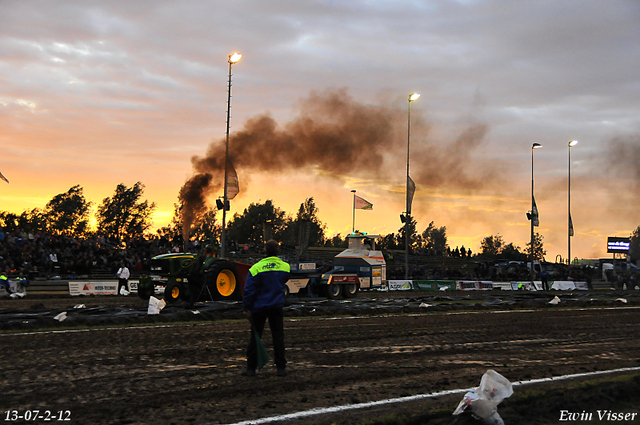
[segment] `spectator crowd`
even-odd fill
[[[79,276],[90,277],[96,274],[108,274],[115,275],[122,262],[128,267],[132,274],[136,275],[148,269],[151,257],[164,253],[181,251],[181,244],[159,236],[148,239],[130,240],[125,247],[101,236],[84,239],[64,236],[56,236],[45,233],[30,234],[19,230],[6,233],[0,228],[0,274],[9,277],[25,276],[30,280],[38,278],[44,279],[67,278],[72,279]]]

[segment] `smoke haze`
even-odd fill
[[[244,171],[281,172],[307,169],[311,172],[317,171],[336,179],[351,177],[365,177],[377,183],[386,183],[390,180],[404,182],[402,175],[406,167],[407,111],[380,106],[359,104],[342,91],[328,90],[321,92],[313,92],[301,102],[299,115],[296,119],[281,126],[267,114],[249,119],[242,130],[230,135],[229,157],[241,176]],[[467,191],[483,188],[496,174],[470,173],[474,168],[474,153],[482,143],[487,132],[487,126],[480,124],[469,125],[453,142],[436,145],[427,140],[429,128],[420,117],[412,117],[411,153],[412,161],[411,175],[418,185],[463,189]],[[196,174],[186,182],[179,195],[185,207],[184,223],[189,227],[193,216],[190,212],[201,208],[208,195],[220,190],[223,184],[225,144],[223,139],[210,145],[205,157],[192,157],[192,163]]]
[[[618,177],[631,180],[631,182],[636,188],[640,187],[640,135],[633,137],[621,138],[619,137],[612,140],[610,149],[608,149],[607,164],[608,170]]]

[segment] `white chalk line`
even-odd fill
[[[471,388],[441,391],[433,393],[402,397],[383,400],[372,402],[352,404],[325,408],[318,408],[282,415],[263,418],[239,422],[227,425],[256,425],[280,421],[299,419],[317,415],[342,412],[352,410],[362,409],[384,405],[397,403],[401,403],[449,395],[465,393],[475,389],[476,387]],[[553,382],[585,377],[610,374],[623,372],[640,371],[640,367],[629,367],[609,370],[559,376],[548,378],[535,379],[527,381],[519,381],[512,383],[512,386],[521,386],[549,382]]]

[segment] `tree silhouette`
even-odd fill
[[[98,233],[102,234],[119,242],[125,241],[136,238],[142,237],[152,224],[151,219],[151,215],[156,208],[156,204],[141,200],[144,189],[144,185],[140,182],[136,182],[131,188],[127,188],[124,184],[118,184],[113,195],[103,199],[102,203],[98,208],[97,216],[98,226]]]
[[[544,250],[543,243],[543,236],[536,232],[534,235],[534,240],[535,248],[533,252],[534,261],[543,261],[546,254],[546,250]],[[526,246],[525,251],[524,251],[528,259],[531,258],[531,241]]]
[[[84,196],[82,187],[75,185],[66,192],[57,195],[47,203],[43,214],[47,225],[47,230],[54,235],[63,235],[67,236],[74,235],[79,236],[84,234],[88,229],[89,209],[92,202],[87,202]],[[33,214],[32,219],[39,219],[38,214]]]

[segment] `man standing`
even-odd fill
[[[255,376],[258,360],[258,355],[255,333],[262,337],[265,324],[268,318],[273,340],[275,363],[277,367],[277,376],[286,376],[286,368],[283,319],[283,307],[285,303],[285,285],[289,278],[290,270],[289,264],[278,258],[279,250],[278,242],[270,239],[265,245],[265,257],[251,267],[247,276],[244,290],[243,307],[245,316],[249,318],[252,325],[251,334],[247,350],[247,367],[243,369],[242,376]]]
[[[117,294],[121,294],[121,288],[124,287],[127,292],[131,291],[129,289],[128,280],[130,276],[130,273],[124,262],[121,262],[121,265],[119,269],[116,274],[119,280]]]
[[[542,270],[540,273],[541,280],[542,284],[543,291],[548,291],[550,290],[548,282],[548,273],[546,270]]]

